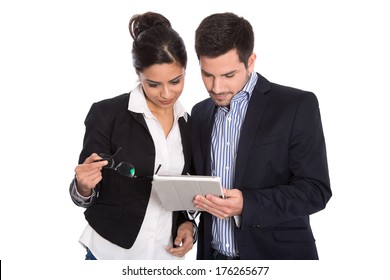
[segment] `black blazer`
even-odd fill
[[[155,148],[153,140],[142,114],[130,112],[128,107],[130,92],[116,97],[98,102],[93,104],[85,120],[85,132],[83,148],[78,162],[81,163],[94,152],[113,155],[120,146],[124,149],[114,158],[116,163],[123,161],[134,164],[137,176],[153,176],[155,160]],[[143,221],[151,192],[151,178],[140,178],[132,179],[121,175],[113,170],[103,168],[103,178],[96,188],[98,194],[93,204],[85,210],[85,218],[95,231],[108,240],[115,244],[124,248],[131,248],[135,241]],[[186,121],[182,116],[179,120],[185,163],[183,174],[189,173],[190,159],[190,119]],[[172,234],[175,239],[178,226],[187,219],[183,212],[174,212]]]
[[[235,235],[241,259],[318,259],[315,242],[309,222],[309,215],[323,209],[332,195],[329,180],[325,144],[318,103],[315,94],[271,83],[258,74],[258,80],[250,100],[241,132],[236,160],[234,187],[242,191],[244,203],[241,228],[235,228]],[[192,110],[192,151],[195,173],[210,175],[210,155],[211,135],[216,107],[210,98],[195,105]],[[210,259],[212,216],[207,213],[202,213],[200,218],[197,259]]]

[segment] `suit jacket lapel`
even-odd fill
[[[204,113],[207,118],[204,126],[201,132],[202,146],[202,151],[206,151],[206,155],[204,155],[205,161],[206,159],[205,165],[205,169],[206,175],[211,175],[211,136],[214,123],[215,115],[217,107],[215,105],[211,98],[208,101],[208,105]]]
[[[236,188],[241,186],[242,179],[246,166],[247,161],[254,138],[268,102],[270,97],[266,94],[270,89],[270,84],[265,78],[258,74],[258,80],[254,89],[250,100],[248,106],[247,111],[241,132],[240,137],[236,160],[236,166],[234,186]]]

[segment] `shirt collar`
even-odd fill
[[[145,96],[141,84],[138,84],[132,91],[130,95],[128,107],[128,110],[136,113],[140,113],[144,115],[145,117],[154,118],[154,117],[149,108],[147,104]],[[181,117],[183,117],[187,123],[188,119],[188,115],[183,106],[178,99],[173,106],[175,120],[177,120]]]
[[[240,104],[243,102],[248,102],[251,96],[252,96],[253,90],[256,84],[258,77],[256,72],[252,72],[247,82],[241,91],[240,91],[232,98],[231,103]],[[219,106],[219,110],[221,110],[227,113],[230,110],[229,107],[225,107]]]
[[[256,73],[254,72],[252,72],[247,82],[241,91],[234,96],[233,99],[237,96],[244,95],[247,97],[246,100],[250,99],[251,96],[253,92],[253,90],[256,84],[258,77]]]

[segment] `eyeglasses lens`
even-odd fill
[[[135,169],[133,165],[129,163],[125,162],[122,162],[118,164],[118,165],[115,169],[123,175],[129,177],[134,177],[135,173]]]

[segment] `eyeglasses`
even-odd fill
[[[119,147],[116,152],[112,155],[108,155],[103,153],[98,154],[102,158],[99,160],[94,161],[97,162],[107,160],[108,164],[102,167],[108,169],[112,169],[116,171],[122,175],[131,178],[153,178],[153,176],[136,176],[135,173],[135,168],[133,164],[126,162],[121,162],[116,165],[114,159],[114,158],[122,149],[122,147]],[[156,175],[161,167],[161,164],[160,163],[155,173]]]
[[[109,155],[102,153],[98,154],[102,159],[96,161],[102,161],[107,160],[109,163],[102,168],[111,169],[112,169],[125,176],[131,178],[136,178],[135,172],[135,168],[133,164],[126,162],[121,162],[116,165],[114,159],[114,158],[122,149],[120,146],[113,155]]]

